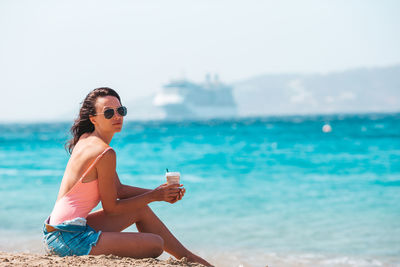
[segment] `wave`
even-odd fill
[[[205,257],[210,262],[216,266],[227,267],[237,266],[238,267],[263,267],[267,266],[282,267],[312,266],[316,267],[339,266],[343,267],[376,266],[396,266],[400,264],[400,257],[392,258],[383,258],[361,257],[346,255],[328,255],[313,253],[275,253],[273,252],[263,253],[252,251],[216,252],[204,251],[200,255]]]
[[[19,176],[25,177],[30,176],[39,177],[43,176],[47,176],[62,177],[64,170],[44,169],[34,169],[32,168],[26,169],[6,168],[0,168],[0,175]]]
[[[165,182],[165,175],[163,174],[140,174],[136,175],[134,174],[126,173],[120,172],[122,173],[119,173],[120,178],[126,181],[133,183],[136,181],[157,181],[161,183]],[[205,182],[205,179],[199,176],[191,174],[185,174],[181,173],[181,183],[189,182],[190,183],[201,183]]]

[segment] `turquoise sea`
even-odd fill
[[[117,153],[117,170],[123,183],[153,189],[164,182],[165,169],[181,172],[181,180],[188,191],[183,200],[173,205],[159,202],[150,204],[154,211],[185,245],[218,266],[400,266],[400,114],[366,114],[362,115],[332,115],[272,117],[225,120],[171,122],[154,121],[146,122],[126,121],[121,133],[116,134],[111,144]],[[52,210],[66,163],[69,157],[64,148],[71,123],[0,124],[0,250],[42,253],[41,242],[42,223]],[[321,128],[328,123],[332,128],[332,132],[324,133]]]

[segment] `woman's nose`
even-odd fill
[[[120,112],[116,111],[115,112],[115,117],[122,117],[120,118],[124,117],[118,113]]]

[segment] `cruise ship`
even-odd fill
[[[163,86],[163,87],[155,96],[152,103],[157,107],[161,108],[164,112],[164,119],[171,120],[199,119],[228,118],[235,117],[237,114],[237,107],[232,92],[233,88],[219,81],[218,76],[216,74],[212,80],[211,75],[207,74],[204,83],[195,83],[186,79],[174,80]]]

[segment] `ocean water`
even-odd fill
[[[172,205],[161,201],[149,205],[184,245],[219,266],[400,266],[400,114],[366,114],[359,115],[299,116],[255,118],[227,120],[173,122],[125,122],[122,132],[115,135],[111,145],[117,151],[117,171],[123,183],[146,188],[154,188],[163,183],[165,170],[181,171],[181,180],[187,190],[184,200]],[[42,223],[52,210],[68,157],[63,145],[68,138],[69,123],[45,123],[41,124],[0,124],[0,251],[10,251],[43,253],[41,242]],[[328,123],[333,131],[324,134],[322,127]],[[134,225],[127,230],[137,231]]]

